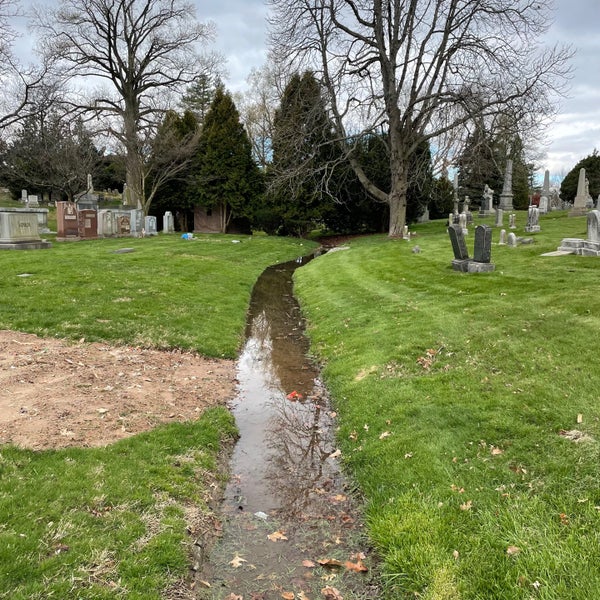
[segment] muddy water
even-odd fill
[[[232,406],[240,434],[231,462],[231,479],[226,489],[222,512],[222,535],[196,579],[197,598],[239,600],[306,599],[327,598],[333,600],[377,597],[376,589],[371,583],[371,562],[357,507],[340,470],[334,435],[336,416],[330,406],[316,367],[307,357],[308,345],[298,304],[293,296],[292,274],[307,258],[271,267],[258,279],[253,292],[246,333],[246,342],[238,363],[239,392]]]

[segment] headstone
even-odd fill
[[[475,250],[478,260],[470,260],[462,231],[461,225],[449,225],[448,230],[453,249],[454,257],[452,261],[452,268],[457,271],[465,272],[469,273],[494,271],[495,266],[488,261],[491,254],[491,228],[488,226],[478,226],[476,229],[476,245]]]
[[[108,209],[103,209],[98,211],[97,221],[98,225],[98,235],[101,237],[112,237],[115,233],[115,221],[113,211]]]
[[[27,203],[29,207],[39,207],[38,196],[36,195],[29,195],[28,198]]]
[[[482,202],[481,207],[479,214],[480,217],[485,217],[494,215],[493,204],[493,191],[488,184],[485,184],[483,192]]]
[[[600,210],[593,210],[588,213],[587,222],[587,240],[593,242],[600,243]]]
[[[38,217],[35,211],[31,211],[26,208],[0,208],[0,250],[11,250],[46,249],[51,247],[50,243],[40,238],[38,226]]]
[[[449,213],[448,222],[449,225],[456,224],[457,222],[457,215],[454,214],[456,213]]]
[[[403,231],[402,235],[403,239],[407,239],[408,237],[409,230],[407,225],[404,225],[403,230]]]
[[[540,214],[546,214],[550,209],[550,189],[549,170],[545,170],[544,177],[544,181],[540,200],[539,207]]]
[[[131,215],[126,212],[119,212],[116,217],[115,230],[115,234],[119,236],[129,236],[131,233]]]
[[[588,199],[586,189],[586,173],[585,168],[581,168],[579,174],[577,192],[572,209],[569,211],[568,216],[584,216],[587,212],[586,204]]]
[[[21,202],[26,205],[28,202],[28,194],[26,189],[22,189],[21,194]]]
[[[489,225],[478,225],[475,230],[474,255],[474,261],[482,263],[489,263],[491,259],[492,229]]]
[[[507,241],[507,233],[505,229],[502,229],[500,232],[500,236],[498,244],[501,245],[506,245]]]
[[[539,211],[538,207],[534,206],[529,206],[528,213],[528,219],[527,223],[525,227],[525,231],[529,233],[534,232],[539,232],[541,229],[539,225]]]
[[[166,211],[163,216],[163,233],[174,233],[174,219],[172,214],[170,211]]]
[[[462,231],[462,227],[459,225],[449,225],[448,230],[454,254],[454,260],[460,261],[469,260],[468,252]]]
[[[157,235],[157,220],[156,216],[146,216],[144,222],[145,234],[149,236]]]
[[[463,235],[468,235],[467,220],[467,216],[465,212],[463,212],[458,215],[458,223],[462,230]]]
[[[504,179],[502,192],[500,196],[500,202],[499,207],[505,210],[513,210],[512,176],[513,164],[511,159],[507,159]]]
[[[515,233],[511,232],[508,235],[507,241],[507,245],[510,247],[516,247],[517,245],[517,238]]]
[[[79,237],[77,209],[75,203],[71,202],[60,201],[56,203],[57,213],[56,211],[57,223],[57,238],[62,239],[70,238],[75,239]]]
[[[503,216],[504,212],[502,208],[497,208],[496,210],[496,214],[495,227],[502,227],[503,225]]]
[[[424,223],[429,222],[430,218],[430,215],[429,206],[426,206],[424,211],[423,214],[418,217],[417,220],[418,223]]]
[[[516,229],[516,215],[515,213],[511,213],[509,216],[509,229]]]
[[[78,210],[78,236],[82,239],[93,239],[98,237],[98,218],[97,211],[89,209]]]

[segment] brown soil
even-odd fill
[[[207,359],[191,352],[154,350],[125,346],[112,346],[106,343],[75,343],[0,329],[0,444],[11,443],[24,448],[45,449],[73,446],[103,446],[167,422],[193,420],[207,407],[224,403],[235,396],[235,362],[226,360]]]

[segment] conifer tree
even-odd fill
[[[240,121],[240,115],[230,94],[218,86],[209,110],[206,115],[200,137],[193,171],[191,193],[195,204],[200,205],[207,209],[219,209],[222,216],[221,231],[225,233],[232,218],[252,218],[256,203],[262,191],[262,179],[260,171],[252,158],[251,145],[244,127]]]

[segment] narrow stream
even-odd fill
[[[261,275],[253,290],[246,332],[246,342],[238,362],[238,394],[232,406],[240,434],[231,462],[231,475],[222,508],[222,534],[196,578],[197,597],[202,599],[251,600],[291,599],[310,600],[321,598],[340,600],[377,597],[375,588],[370,584],[370,559],[358,512],[340,469],[334,439],[336,415],[331,409],[317,369],[307,356],[309,346],[300,309],[293,295],[292,273],[311,258],[301,258],[296,261],[270,267]]]

